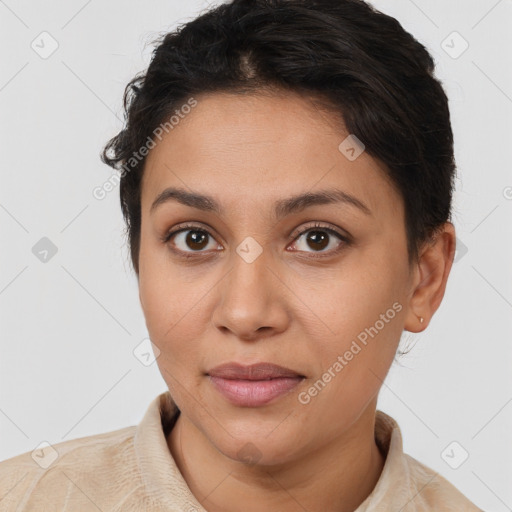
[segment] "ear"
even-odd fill
[[[455,228],[451,222],[446,222],[441,229],[432,239],[427,242],[422,249],[414,271],[412,286],[409,294],[408,309],[404,327],[408,332],[420,332],[425,329],[443,299],[448,278],[455,254],[456,246]],[[420,324],[420,317],[425,320]]]

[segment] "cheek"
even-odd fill
[[[139,295],[148,330],[154,342],[161,341],[166,332],[176,324],[185,306],[183,294],[183,289],[180,285],[179,275],[175,272],[175,266],[169,264],[169,257],[165,248],[159,241],[155,240],[143,230],[141,240],[141,246],[139,258]]]
[[[166,285],[166,281],[156,273],[142,268],[139,275],[139,289],[141,304],[145,318],[147,328],[153,342],[160,344],[163,335],[175,322],[174,320],[179,312],[175,310],[177,302],[172,300],[172,291]]]
[[[188,378],[201,367],[201,353],[200,340],[205,336],[201,335],[205,329],[204,302],[207,291],[206,284],[200,280],[191,282],[185,278],[185,274],[179,266],[170,264],[164,250],[156,248],[152,249],[141,248],[139,276],[139,295],[149,337],[161,352],[156,361],[164,378],[171,387],[175,377],[179,380]]]
[[[196,389],[199,381],[195,382],[198,377],[201,364],[198,360],[201,354],[199,343],[201,338],[195,318],[193,305],[189,305],[180,288],[181,284],[175,285],[180,276],[170,276],[158,271],[158,267],[153,267],[150,271],[147,263],[146,268],[140,274],[139,282],[141,301],[146,323],[147,330],[150,338],[160,351],[156,361],[158,368],[174,399],[180,408],[187,407],[186,400],[190,390]]]
[[[364,409],[369,402],[376,397],[393,360],[401,330],[401,313],[391,309],[387,324],[382,320],[355,323],[349,319],[343,324],[348,334],[340,336],[335,340],[316,349],[315,354],[322,361],[320,373],[311,379],[310,385],[300,397],[300,404],[309,403],[305,406],[318,411],[314,414],[322,418],[322,422],[331,425],[338,425],[344,421],[353,421]]]
[[[312,341],[308,353],[315,354],[320,365],[320,373],[316,376],[319,380],[317,388],[322,394],[327,391],[325,398],[328,405],[330,399],[349,408],[370,398],[378,391],[394,358],[403,328],[405,311],[402,287],[404,276],[399,264],[393,264],[383,253],[378,260],[359,261],[357,265],[350,265],[350,272],[345,270],[331,277],[328,295],[319,291],[309,294],[310,299],[317,298],[313,309],[319,312],[324,324],[328,327],[328,335],[319,340],[312,331],[307,338]]]

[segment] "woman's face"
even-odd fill
[[[199,103],[150,150],[146,163],[141,199],[142,217],[139,269],[140,298],[151,340],[161,352],[156,362],[182,415],[222,453],[233,459],[245,459],[255,453],[262,464],[285,462],[324,445],[352,427],[366,411],[374,412],[377,395],[395,354],[407,318],[412,315],[409,303],[416,272],[409,273],[402,199],[384,175],[381,165],[349,140],[340,145],[349,134],[341,132],[339,125],[298,96],[212,94],[196,97]],[[287,367],[305,378],[296,380],[292,389],[264,403],[233,402],[218,390],[208,374],[212,368],[230,361],[246,365],[265,361]],[[152,208],[153,203],[168,188],[211,198],[186,205],[168,194]],[[289,201],[292,197],[331,191],[333,201]],[[183,228],[187,229],[164,241],[167,233]],[[342,201],[340,191],[355,199]],[[219,211],[209,208],[214,201]]]

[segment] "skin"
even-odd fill
[[[408,268],[403,200],[384,174],[382,164],[365,152],[351,162],[337,148],[347,134],[339,119],[319,110],[305,98],[288,93],[237,95],[219,93],[197,96],[198,105],[151,150],[147,158],[141,196],[142,221],[138,280],[140,299],[150,337],[161,352],[156,362],[181,413],[167,440],[169,448],[190,489],[207,511],[354,511],[372,491],[382,471],[384,459],[373,439],[378,392],[394,358],[403,329],[417,333],[425,328],[442,301],[455,250],[454,226],[447,222],[438,236],[422,248],[419,260]],[[242,363],[271,362],[293,369],[306,377],[295,389],[259,408],[232,405],[213,386],[205,374],[216,365],[233,361]],[[341,189],[368,205],[371,216],[348,204],[315,205],[278,220],[271,215],[274,202],[296,194],[328,188]],[[397,301],[402,307],[308,404],[299,402],[299,393],[306,392],[349,347],[361,331],[372,326]],[[151,212],[150,206],[161,191],[170,186],[213,196],[225,209],[221,216],[168,200]],[[211,234],[199,249],[186,241],[187,231],[164,243],[165,234],[182,222],[190,222]],[[324,248],[307,241],[315,221],[351,237],[349,245],[330,234]],[[235,250],[249,235],[261,245],[262,253],[249,264]],[[195,257],[187,261],[171,251],[171,246]],[[242,457],[250,447],[255,455],[249,463]]]

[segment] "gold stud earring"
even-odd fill
[[[424,319],[423,317],[419,317],[420,323],[423,323]]]

